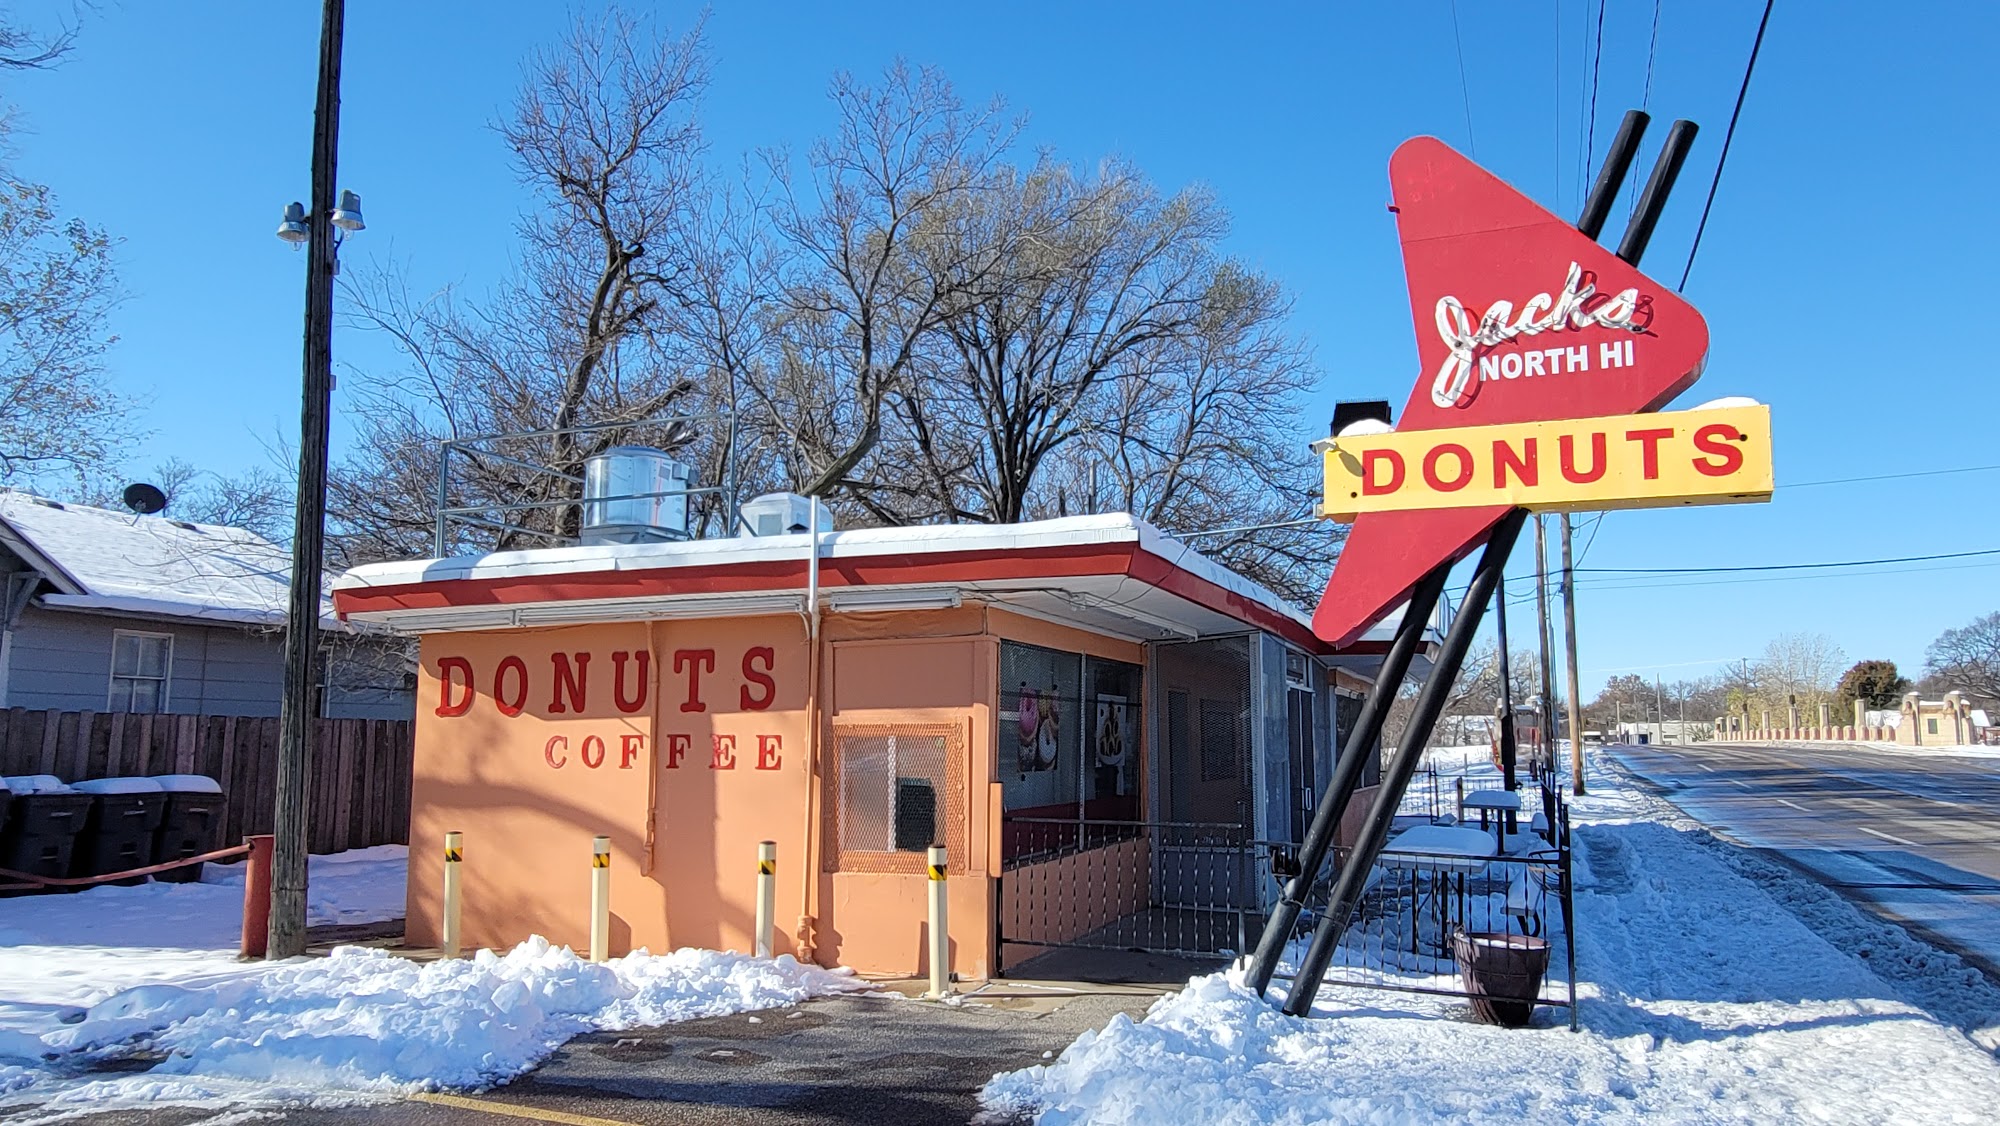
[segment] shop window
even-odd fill
[[[122,713],[159,714],[166,712],[172,659],[172,635],[122,631],[114,631],[108,704],[107,711]]]
[[[1143,814],[1143,670],[1139,665],[1013,642],[1002,642],[1000,654],[1000,734],[998,768],[1007,823],[1003,828],[1003,855],[1010,860],[1093,847],[1139,834]]]
[[[922,873],[927,849],[934,844],[945,845],[950,867],[964,865],[966,808],[964,768],[965,732],[961,725],[836,726],[828,776],[827,871],[897,872]]]
[[[1136,819],[1140,816],[1143,669],[1137,665],[1016,643],[1002,642],[1001,662],[999,774],[1003,782],[1003,807],[1010,813],[1099,820]]]

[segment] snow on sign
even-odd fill
[[[1513,505],[1537,511],[1588,510],[1767,501],[1773,488],[1769,408],[1754,406],[1365,435],[1335,439],[1323,446],[1325,491],[1322,515],[1338,521],[1354,521],[1360,513]]]
[[[1400,145],[1389,162],[1392,191],[1422,369],[1396,425],[1399,433],[1626,415],[1659,410],[1697,380],[1706,358],[1709,334],[1701,315],[1680,297],[1435,138],[1419,137]],[[1423,575],[1476,549],[1514,501],[1491,493],[1474,505],[1471,493],[1450,507],[1380,511],[1359,511],[1314,619],[1315,633],[1336,645],[1348,644],[1405,599]]]

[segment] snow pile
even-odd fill
[[[1100,1033],[1084,1035],[1051,1064],[995,1077],[982,1094],[995,1116],[1037,1113],[1044,1126],[1197,1121],[1216,1124],[1521,1120],[1536,1122],[1984,1121],[2000,1099],[2000,1066],[1963,1035],[1914,1005],[1845,946],[1860,931],[1837,928],[1830,943],[1728,862],[1708,835],[1662,822],[1662,807],[1600,772],[1593,795],[1575,805],[1579,989],[1583,1034],[1571,1034],[1560,1011],[1541,1009],[1531,1029],[1508,1030],[1471,1023],[1463,1001],[1328,986],[1320,991],[1313,1019],[1291,1019],[1242,988],[1237,973],[1204,976],[1156,1004],[1142,1023],[1118,1017]]]
[[[263,1101],[308,1098],[327,1089],[385,1092],[442,1087],[483,1088],[518,1075],[578,1033],[650,1025],[790,1004],[857,985],[850,975],[799,964],[787,955],[771,961],[693,949],[656,957],[642,951],[598,965],[537,937],[500,956],[485,950],[471,958],[422,964],[375,949],[343,946],[328,958],[296,961],[205,985],[149,984],[115,994],[38,1038],[42,1067],[0,1065],[0,1103],[37,1102],[51,1108],[116,1101],[239,1102],[249,1089]],[[79,1071],[111,1060],[165,1057],[146,1073],[79,1084],[46,1083],[57,1071]],[[16,1034],[0,1050],[17,1057],[35,1046]]]
[[[104,887],[77,894],[0,899],[0,1109],[38,1103],[48,1112],[150,1105],[232,1106],[335,1102],[419,1088],[488,1086],[518,1075],[581,1031],[638,1027],[789,1004],[858,986],[852,975],[799,964],[788,956],[769,961],[693,949],[657,956],[642,951],[599,965],[536,938],[506,953],[422,964],[375,949],[342,946],[326,959],[238,963],[242,869],[210,866],[201,884]],[[396,919],[403,914],[407,851],[400,845],[311,858],[308,911],[314,925]]]
[[[149,984],[119,992],[81,1012],[54,1014],[71,1021],[37,1036],[1,1029],[0,1104],[41,1103],[46,1108],[169,1101],[196,1105],[312,1099],[332,1090],[385,1092],[434,1087],[479,1088],[515,1077],[580,1032],[637,1027],[783,1005],[856,986],[851,976],[799,964],[787,956],[771,962],[694,949],[656,957],[643,951],[599,965],[535,938],[503,956],[484,951],[469,959],[420,964],[378,950],[341,947],[330,958],[295,962],[195,985]],[[118,1060],[166,1057],[144,1074],[81,1082],[62,1079]]]

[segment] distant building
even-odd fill
[[[276,716],[281,708],[284,628],[289,593],[290,553],[246,530],[67,504],[16,491],[0,492],[0,706],[46,710],[228,716]],[[327,718],[409,719],[413,713],[415,664],[403,641],[341,625],[328,613],[321,620],[330,657],[316,710]]]
[[[1658,722],[1626,722],[1613,725],[1612,742],[1632,744],[1683,743],[1711,738],[1712,730],[1710,725],[1678,721]]]
[[[1985,711],[1974,708],[1958,691],[1949,691],[1940,700],[1923,700],[1917,692],[1905,693],[1898,711],[1887,715],[1896,742],[1914,746],[1948,746],[1987,743],[1989,727]]]

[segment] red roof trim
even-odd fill
[[[581,600],[788,591],[804,586],[808,562],[803,558],[745,561],[694,566],[440,580],[380,587],[342,588],[332,592],[336,611],[341,615],[478,606],[504,606]],[[1135,543],[978,550],[823,559],[819,582],[826,589],[880,585],[1126,574]]]
[[[819,582],[827,589],[892,585],[1116,575],[1127,575],[1210,610],[1274,634],[1312,653],[1332,652],[1305,624],[1281,611],[1212,582],[1127,542],[830,558],[822,561]],[[732,562],[695,566],[441,580],[380,587],[342,588],[332,592],[336,612],[341,615],[625,598],[777,592],[799,589],[807,579],[805,558]],[[1354,644],[1339,651],[1358,654],[1380,651],[1380,644]]]

